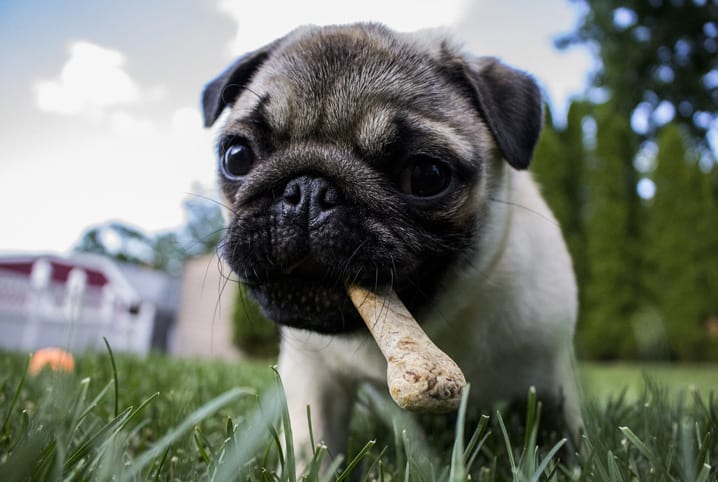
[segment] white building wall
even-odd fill
[[[178,356],[237,360],[243,357],[232,343],[231,317],[237,291],[236,280],[226,281],[231,272],[230,268],[220,262],[216,255],[208,255],[188,261],[184,269],[179,313],[169,347],[170,352]]]

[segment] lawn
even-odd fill
[[[669,388],[673,395],[695,390],[706,395],[713,391],[718,392],[718,365],[712,364],[679,364],[659,363],[647,364],[625,363],[602,364],[590,363],[583,363],[580,367],[581,377],[585,396],[591,399],[605,401],[625,387],[627,391],[627,397],[632,400],[636,400],[645,386],[645,380],[646,376],[658,384]]]
[[[44,371],[36,376],[24,376],[27,355],[0,352],[0,479],[7,480],[294,480],[295,466],[292,451],[280,448],[284,407],[279,383],[268,361],[238,364],[173,359],[155,354],[145,359],[104,353],[79,356],[73,375]],[[317,449],[306,480],[465,480],[469,472],[475,480],[682,480],[711,481],[718,479],[715,463],[718,452],[718,403],[709,393],[718,387],[718,366],[630,365],[582,364],[581,375],[587,400],[585,436],[580,454],[568,449],[558,437],[538,431],[531,403],[525,421],[510,416],[482,418],[469,408],[457,427],[465,426],[465,436],[454,430],[454,418],[443,421],[448,442],[444,450],[435,451],[422,441],[421,429],[386,398],[364,390],[354,418],[350,455],[342,459],[323,447]],[[320,476],[316,472],[320,466],[332,466]],[[647,385],[644,372],[652,378]]]

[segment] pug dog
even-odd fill
[[[346,285],[394,290],[433,341],[459,364],[471,386],[471,404],[489,408],[496,402],[522,400],[532,385],[545,403],[559,408],[562,425],[575,434],[581,422],[572,343],[577,312],[577,290],[571,262],[560,228],[527,169],[542,126],[542,96],[532,77],[491,57],[474,57],[442,31],[398,33],[378,24],[358,24],[342,26],[303,27],[238,59],[204,88],[202,103],[205,126],[212,126],[227,108],[217,143],[220,184],[230,210],[222,255],[268,317],[281,326],[282,338],[278,365],[287,395],[296,449],[308,450],[309,434],[305,408],[310,405],[315,438],[342,452],[347,440],[349,418],[357,386],[368,381],[386,390],[386,363],[348,297]]]

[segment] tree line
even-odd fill
[[[565,127],[557,128],[549,117],[536,150],[532,170],[563,229],[573,259],[580,290],[580,312],[577,335],[577,346],[580,357],[596,359],[651,359],[718,360],[718,170],[712,162],[701,162],[699,151],[690,147],[690,135],[676,123],[670,123],[657,130],[656,140],[639,142],[627,119],[608,104],[596,105],[577,101],[570,106]],[[649,188],[639,196],[638,186],[647,180]]]
[[[572,255],[580,289],[580,311],[576,344],[581,357],[597,359],[633,359],[718,360],[718,169],[715,164],[718,145],[711,145],[709,133],[718,131],[718,0],[576,0],[584,14],[574,31],[560,37],[556,43],[559,48],[586,47],[595,55],[596,65],[584,100],[571,104],[564,126],[556,127],[549,113],[533,164],[534,172],[563,229]]]

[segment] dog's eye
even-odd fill
[[[222,172],[224,176],[231,180],[236,180],[248,174],[254,162],[255,158],[254,154],[248,145],[241,143],[237,143],[230,146],[225,152],[222,161]]]
[[[436,195],[443,191],[448,187],[451,177],[451,170],[446,162],[424,155],[420,155],[413,158],[411,162],[404,170],[401,177],[401,189],[405,193],[420,197],[428,197]]]

